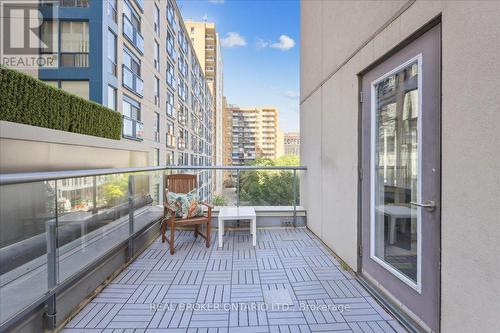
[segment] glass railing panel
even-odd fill
[[[133,209],[133,231],[134,233],[139,231],[151,223],[151,221],[162,219],[163,213],[163,209],[162,205],[163,199],[162,190],[163,172],[150,172],[140,173],[132,175],[133,183],[132,193]]]
[[[55,183],[54,181],[7,185],[0,185],[0,318],[1,324],[46,294],[49,288],[47,269],[47,232],[50,226],[56,224]]]
[[[113,248],[126,240],[129,236],[129,174],[110,175],[69,179],[57,181],[58,207],[59,212],[57,233],[58,247],[59,282],[63,282],[68,278],[94,262]]]

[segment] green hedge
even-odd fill
[[[0,120],[13,122],[71,132],[118,140],[121,138],[122,118],[120,114],[101,105],[84,99],[51,86],[26,74],[0,66]]]

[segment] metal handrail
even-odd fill
[[[183,170],[242,170],[246,171],[259,170],[307,170],[307,166],[158,166],[156,167],[142,167],[120,168],[89,169],[79,170],[50,171],[44,172],[20,173],[0,174],[0,185],[6,185],[65,179],[107,175],[114,174],[131,173],[146,172],[150,171]]]

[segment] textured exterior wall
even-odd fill
[[[301,162],[309,168],[301,183],[301,203],[307,210],[309,228],[315,233],[354,269],[357,269],[357,240],[358,92],[358,74],[431,20],[441,14],[442,20],[442,270],[441,332],[496,332],[500,326],[500,287],[494,281],[500,281],[500,261],[497,254],[500,235],[500,145],[500,77],[498,73],[500,69],[500,3],[490,1],[432,2],[418,1],[364,1],[348,2],[326,1],[302,1],[301,34]]]

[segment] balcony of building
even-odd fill
[[[219,329],[232,332],[317,331],[361,331],[367,326],[387,332],[404,331],[401,327],[370,295],[357,280],[307,228],[307,212],[300,204],[300,181],[306,167],[187,167],[110,169],[20,174],[4,174],[0,176],[1,233],[0,323],[2,330],[14,330],[27,323],[36,331],[45,327],[71,332],[103,332],[109,329],[128,330],[133,329],[157,331],[176,329],[182,332]],[[230,181],[219,196],[213,215],[212,224],[215,228],[220,208],[224,206],[254,207],[257,218],[256,246],[253,246],[246,219],[227,222],[222,248],[218,246],[219,236],[214,230],[211,234],[212,242],[209,248],[188,229],[177,232],[176,251],[172,256],[159,237],[159,228],[164,215],[162,190],[165,175],[178,172],[199,174],[198,186],[209,182],[207,178],[217,170],[221,170]],[[243,164],[247,159],[244,153],[240,158]]]

